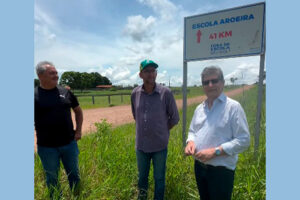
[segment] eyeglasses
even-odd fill
[[[206,86],[209,85],[210,81],[212,84],[215,84],[219,82],[219,79],[212,79],[210,80],[202,81],[202,85]]]

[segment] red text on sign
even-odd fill
[[[211,33],[209,37],[209,39],[213,40],[214,39],[220,39],[230,37],[232,37],[232,31],[230,30],[231,31],[227,31],[216,33]]]

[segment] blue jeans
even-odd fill
[[[151,158],[153,163],[155,186],[155,190],[154,199],[157,200],[161,200],[164,198],[165,180],[166,167],[167,153],[167,149],[164,149],[164,150],[156,152],[146,153],[142,151],[138,150],[136,150],[137,161],[139,176],[138,185],[139,191],[144,191],[146,192],[148,188],[148,177],[150,168]]]
[[[70,144],[64,146],[58,147],[50,147],[38,146],[38,154],[42,163],[44,170],[46,174],[46,183],[50,191],[50,196],[52,196],[53,189],[58,186],[58,174],[60,166],[60,160],[62,161],[68,177],[69,185],[72,188],[77,186],[80,180],[79,174],[78,161],[79,150],[78,149],[77,143],[74,139]]]

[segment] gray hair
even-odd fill
[[[36,66],[36,71],[37,75],[44,73],[46,70],[46,69],[45,65],[49,65],[54,67],[53,63],[52,63],[48,61],[43,61],[39,62]]]
[[[225,82],[222,70],[220,70],[222,69],[216,66],[208,66],[210,67],[205,67],[202,72],[201,75],[201,77],[202,81],[203,81],[205,77],[213,75],[217,75],[219,80],[220,80],[224,83]]]

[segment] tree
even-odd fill
[[[97,72],[88,73],[86,72],[78,72],[71,71],[67,72],[64,72],[61,77],[60,82],[61,85],[67,85],[74,89],[81,89],[81,90],[89,88],[94,88],[98,85],[112,85],[112,84],[108,78],[103,76]]]
[[[112,85],[112,84],[108,78],[104,76],[103,79],[104,85]]]
[[[230,80],[233,85],[234,85],[234,82],[239,78],[233,77],[231,77]]]
[[[68,71],[70,72],[64,72],[61,77],[60,82],[61,85],[67,85],[74,89],[80,89],[81,81],[81,77],[80,72]]]
[[[36,87],[40,85],[40,83],[39,79],[34,79],[34,87]]]
[[[93,81],[93,86],[91,87],[96,87],[98,85],[104,85],[104,81],[102,76],[97,72],[93,72],[91,73]]]
[[[90,74],[86,72],[84,72],[80,74],[80,83],[79,87],[82,91],[82,89],[92,88],[93,86],[93,76]]]

